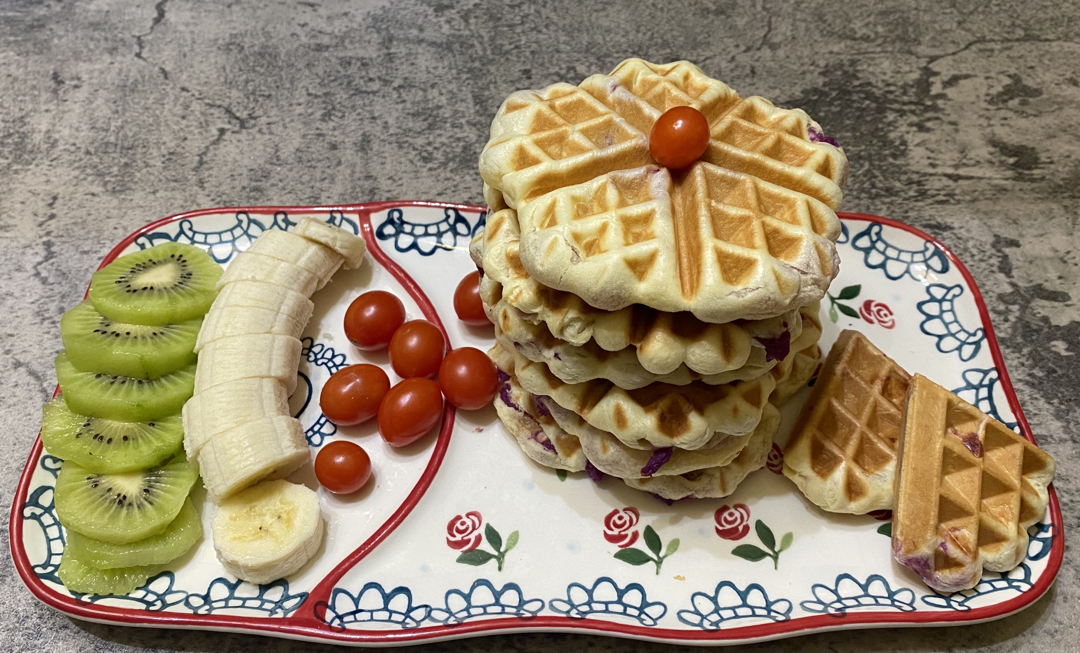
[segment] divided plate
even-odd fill
[[[38,599],[71,616],[105,623],[247,632],[338,643],[391,645],[507,632],[554,631],[593,633],[679,643],[733,644],[843,628],[980,622],[1000,618],[1028,606],[1050,587],[1061,564],[1064,546],[1060,508],[1053,488],[1044,522],[1032,527],[1027,559],[1010,574],[987,573],[975,589],[945,596],[932,591],[890,557],[890,515],[848,516],[826,514],[807,502],[780,473],[780,447],[775,445],[767,468],[753,474],[727,499],[678,502],[671,506],[610,478],[594,484],[585,473],[561,475],[528,461],[489,408],[473,413],[446,410],[440,430],[406,449],[394,450],[382,443],[373,424],[338,429],[320,414],[317,397],[324,380],[347,363],[372,362],[386,366],[385,354],[368,355],[351,348],[341,328],[344,312],[355,295],[372,288],[389,289],[405,301],[410,318],[423,317],[442,326],[453,346],[490,347],[491,331],[463,326],[455,317],[451,300],[458,281],[473,268],[466,247],[485,217],[480,207],[426,202],[387,202],[333,207],[266,207],[205,210],[174,216],[149,225],[122,242],[104,260],[171,239],[205,247],[223,265],[266,229],[293,227],[301,216],[315,216],[364,236],[369,258],[361,270],[342,272],[314,298],[317,308],[305,335],[299,382],[291,402],[313,450],[338,437],[361,442],[373,459],[374,479],[358,496],[338,497],[319,490],[329,530],[325,548],[308,567],[290,578],[257,588],[228,576],[215,558],[208,531],[212,508],[197,491],[208,535],[196,550],[127,596],[82,596],[69,594],[55,576],[65,541],[53,509],[53,487],[60,462],[35,443],[18,487],[10,519],[11,549],[20,577]],[[844,213],[840,244],[842,269],[822,305],[825,350],[843,328],[857,328],[910,372],[921,372],[1032,439],[1005,370],[983,301],[970,275],[952,253],[924,233],[886,218]],[[787,404],[778,441],[783,442],[807,390]],[[293,479],[317,488],[309,467]]]

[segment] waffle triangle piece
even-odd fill
[[[801,412],[784,451],[784,472],[812,502],[828,511],[859,514],[892,507],[896,459],[896,445],[910,375],[856,331],[844,330],[834,344],[811,394]]]
[[[915,375],[910,387],[898,447],[900,462],[897,467],[896,493],[892,537],[893,554],[897,561],[918,573],[931,588],[945,593],[973,588],[981,578],[983,569],[1002,572],[1011,570],[1024,559],[1028,541],[1027,528],[1043,518],[1048,502],[1048,486],[1055,472],[1055,461],[1038,447],[963,400],[920,375]]]

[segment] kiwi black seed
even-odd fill
[[[201,317],[210,307],[217,294],[215,287],[224,270],[205,251],[191,245],[173,242],[167,242],[144,250],[122,256],[94,274],[89,292],[89,298],[98,312],[113,321],[152,326],[173,324]]]
[[[113,544],[128,544],[162,533],[177,516],[198,476],[197,468],[186,460],[182,453],[178,453],[163,465],[149,470],[119,474],[97,474],[69,460],[62,464],[55,486],[55,506],[58,519],[64,527],[90,538]]]
[[[180,412],[184,403],[193,395],[196,364],[192,363],[178,371],[150,380],[124,376],[116,376],[79,369],[72,363],[65,352],[60,352],[55,361],[56,375],[68,407],[72,412],[112,420],[132,422],[147,422]]]
[[[197,318],[176,324],[152,326],[115,322],[97,312],[90,301],[85,301],[64,313],[61,322],[61,334],[69,359],[77,368],[98,373],[147,379],[153,379],[181,369],[196,360],[195,345],[203,319]]]
[[[74,413],[68,407],[61,394],[44,406],[41,437],[45,449],[53,456],[76,463],[92,472],[103,473],[123,473],[155,466],[182,448],[184,434],[180,414],[174,414],[148,422],[131,422],[111,420]]]

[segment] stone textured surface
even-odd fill
[[[53,383],[52,358],[61,346],[56,322],[63,310],[77,302],[96,263],[123,236],[152,219],[189,209],[227,205],[332,203],[401,198],[482,202],[476,163],[491,118],[502,98],[515,89],[579,80],[634,54],[655,61],[688,58],[741,91],[806,109],[846,146],[852,165],[844,208],[896,217],[937,235],[966,262],[985,293],[1006,361],[1032,427],[1059,464],[1056,483],[1070,535],[1078,528],[1080,388],[1080,290],[1080,2],[1011,1],[757,2],[669,2],[631,11],[610,3],[522,0],[501,4],[470,2],[236,1],[232,2],[7,0],[0,5],[0,250],[7,272],[1,283],[3,400],[0,407],[6,445],[0,449],[0,502],[7,509]],[[825,634],[746,648],[755,651],[891,651],[896,650],[1071,651],[1080,646],[1080,554],[1071,547],[1055,588],[1028,610],[993,624],[938,630],[881,630]],[[0,563],[0,648],[11,651],[215,650],[314,651],[325,647],[244,636],[115,628],[73,621],[39,604],[23,589],[6,555]],[[425,647],[429,650],[654,650],[657,645],[591,637],[533,635],[492,637]]]

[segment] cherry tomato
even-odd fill
[[[702,113],[693,107],[684,106],[673,108],[661,115],[652,128],[649,140],[650,153],[659,165],[676,170],[688,167],[700,158],[707,148],[710,138],[708,122]]]
[[[433,324],[425,320],[413,320],[404,324],[394,333],[389,346],[389,360],[394,371],[404,379],[419,377],[430,378],[436,375],[446,350],[445,340],[440,330]]]
[[[348,494],[357,491],[367,483],[371,475],[371,461],[365,450],[355,443],[338,440],[324,445],[317,455],[314,465],[314,470],[319,483],[329,491],[338,494]]]
[[[480,350],[468,346],[451,351],[444,359],[439,370],[439,382],[446,399],[454,406],[467,410],[475,410],[483,407],[492,401],[497,391],[498,386],[497,369],[488,356]]]
[[[457,287],[454,294],[453,303],[456,314],[461,321],[472,326],[484,326],[492,324],[484,311],[479,292],[480,280],[480,274],[478,270],[464,277]]]
[[[334,373],[323,387],[320,396],[320,406],[327,419],[338,425],[354,425],[367,421],[377,414],[381,401],[390,388],[390,381],[385,371],[375,365],[365,364],[359,364],[346,367]]]
[[[355,299],[348,308],[344,320],[344,328],[347,338],[361,350],[376,350],[386,348],[397,329],[404,323],[406,315],[404,306],[400,299],[386,291],[376,290],[364,293]]]
[[[431,430],[438,423],[443,407],[443,399],[438,383],[427,378],[410,378],[402,381],[389,390],[379,408],[377,421],[381,437],[391,446],[402,447],[414,442]]]

